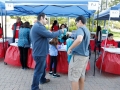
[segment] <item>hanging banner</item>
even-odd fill
[[[5,9],[8,10],[14,10],[14,6],[13,3],[5,3]]]
[[[110,10],[110,17],[113,17],[116,18],[114,17],[119,18],[120,13],[119,10]]]
[[[88,2],[88,10],[98,10],[99,4],[99,2]]]

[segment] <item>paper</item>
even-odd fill
[[[88,2],[88,10],[98,10],[99,4],[99,2]]]
[[[5,9],[8,10],[14,10],[14,6],[13,3],[5,3]]]
[[[119,14],[120,14],[119,10],[110,10],[110,17],[119,18]]]
[[[67,51],[67,45],[57,45],[58,51]]]

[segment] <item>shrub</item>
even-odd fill
[[[69,29],[70,32],[74,31],[72,30],[77,30],[77,27],[75,26],[70,26]]]

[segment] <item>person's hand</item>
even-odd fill
[[[69,48],[67,52],[68,56],[70,54],[72,50]]]
[[[64,33],[64,29],[66,28],[61,29],[62,31],[62,33]]]

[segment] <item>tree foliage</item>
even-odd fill
[[[54,20],[57,20],[59,24],[63,24],[68,22],[68,19],[65,17],[51,17],[50,20],[51,24],[53,24]]]
[[[31,23],[29,24],[34,24],[32,23],[36,20],[36,16],[11,16],[11,19],[17,19],[17,17],[20,17],[23,22],[27,21]]]
[[[119,3],[120,3],[120,0],[110,0],[112,1],[108,3],[109,7],[113,6]]]

